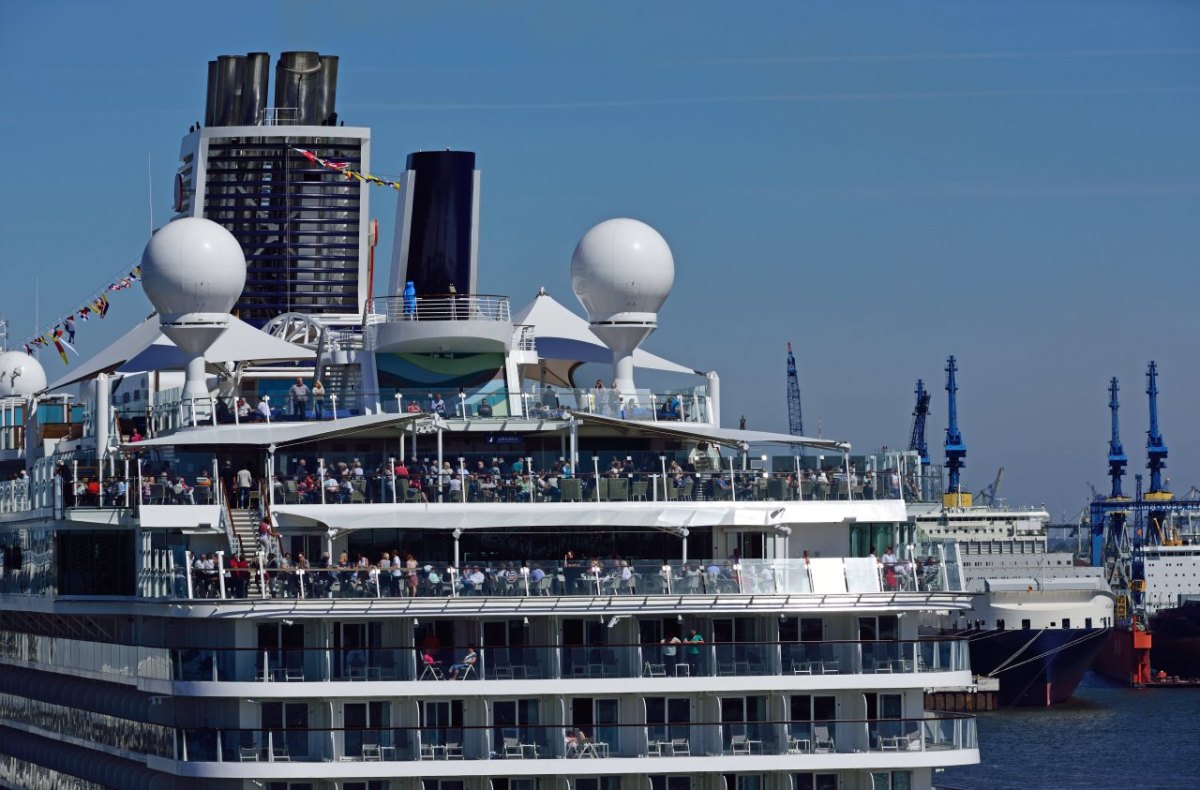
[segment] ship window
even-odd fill
[[[891,772],[872,772],[871,777],[871,784],[872,790],[910,790],[912,786],[912,773],[909,771],[893,771]]]
[[[571,722],[573,727],[581,731],[591,740],[609,744],[609,748],[614,752],[619,749],[619,707],[617,699],[595,699],[588,697],[581,697],[571,700]]]
[[[996,630],[1005,630],[1005,621],[1002,619],[998,619],[996,622]]]
[[[798,773],[793,775],[792,786],[794,790],[838,790],[839,786],[838,775],[834,773]]]
[[[1062,621],[1062,629],[1068,629],[1071,627],[1069,618],[1064,618]]]
[[[603,776],[601,777],[580,778],[575,780],[574,785],[574,790],[621,790],[621,783],[622,777],[618,776]],[[493,779],[493,790],[502,790],[500,788]],[[518,790],[514,787],[510,787],[510,790]]]
[[[1092,622],[1092,618],[1085,618],[1085,628],[1090,629],[1093,627]]]
[[[692,780],[690,776],[665,776],[658,775],[650,777],[650,784],[651,790],[691,790],[692,786]]]
[[[762,790],[763,784],[763,777],[758,774],[727,774],[723,777],[726,790]]]
[[[1024,619],[1020,622],[1022,622],[1022,630],[1029,630],[1031,627],[1031,621],[1028,619]]]

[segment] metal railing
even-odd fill
[[[583,678],[653,678],[676,679],[692,677],[906,674],[970,670],[967,640],[931,638],[899,641],[778,641],[725,643],[692,641],[578,646],[540,645],[482,645],[470,671],[463,670],[457,677],[451,668],[467,654],[467,647],[217,648],[177,648],[171,650],[172,680],[190,682],[237,682],[422,681],[533,680]]]
[[[191,762],[285,761],[289,762],[467,760],[712,757],[729,758],[759,755],[798,755],[904,751],[946,751],[978,748],[975,717],[961,714],[927,713],[920,717],[861,720],[788,720],[588,724],[576,727],[573,723],[537,725],[495,720],[487,724],[448,727],[414,726],[343,728],[182,728],[177,730],[176,759]]]
[[[249,598],[249,577],[257,577],[261,598],[298,599],[342,599],[492,596],[614,597],[626,595],[719,595],[840,594],[960,591],[961,579],[956,559],[943,559],[924,565],[908,562],[884,565],[871,558],[846,558],[632,561],[570,564],[533,560],[420,564],[412,568],[406,566],[350,565],[339,567],[266,567],[261,552],[250,569],[226,569],[221,551],[213,554],[210,567],[196,567],[189,551],[187,568],[175,568],[171,597],[232,600]]]
[[[398,296],[388,297],[376,297],[369,300],[366,306],[367,325],[385,322],[408,321],[478,321],[511,322],[510,300],[507,296],[477,294],[439,294],[434,295],[411,297]]]

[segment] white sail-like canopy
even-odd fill
[[[150,371],[185,370],[189,356],[178,348],[161,332],[158,314],[152,314],[112,344],[49,386],[53,390],[92,377],[99,373],[117,371],[124,373]],[[312,360],[316,356],[314,351],[271,336],[231,315],[228,328],[204,354],[206,362],[214,364],[245,361],[250,362],[295,361]]]
[[[514,316],[513,324],[533,326],[536,339],[537,354],[551,376],[564,386],[574,386],[571,377],[577,367],[585,363],[612,363],[612,352],[592,331],[587,321],[569,310],[542,289],[533,301]],[[704,375],[701,371],[670,361],[639,348],[632,354],[635,368],[696,375]]]

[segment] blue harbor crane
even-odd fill
[[[926,438],[926,425],[931,397],[930,393],[924,388],[923,380],[918,379],[914,393],[916,397],[909,446],[909,450],[917,453],[920,460],[921,499],[926,500],[929,496],[929,468],[931,463]]]
[[[948,394],[948,412],[944,451],[946,459],[945,464],[948,470],[948,486],[943,502],[948,506],[956,505],[969,507],[971,503],[971,494],[961,492],[960,471],[965,465],[966,448],[957,424],[957,387],[955,374],[957,370],[955,357],[950,355],[945,369],[947,374],[946,387]]]
[[[787,402],[789,426],[789,434],[797,436],[803,436],[803,430],[801,400],[796,364],[790,341],[787,345]]]
[[[1162,485],[1162,471],[1165,467],[1168,449],[1159,430],[1157,410],[1157,367],[1155,361],[1150,361],[1147,373],[1147,393],[1149,397],[1149,429],[1147,433],[1147,467],[1150,472],[1150,486],[1147,494],[1152,498],[1169,498],[1170,494]]]
[[[1109,383],[1110,400],[1109,407],[1111,411],[1111,434],[1108,458],[1109,473],[1111,480],[1111,499],[1117,499],[1123,498],[1121,482],[1128,460],[1119,436],[1119,424],[1118,417],[1119,403],[1117,394],[1119,390],[1118,379],[1114,376]]]

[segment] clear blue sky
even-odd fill
[[[848,439],[861,448],[907,443],[914,380],[922,376],[935,392],[931,439],[938,462],[945,415],[942,366],[952,352],[960,361],[960,423],[968,448],[966,484],[977,491],[1005,466],[1004,496],[1073,515],[1085,501],[1087,480],[1105,489],[1108,377],[1123,381],[1123,438],[1135,468],[1144,464],[1145,364],[1160,362],[1162,426],[1171,451],[1168,472],[1178,492],[1200,481],[1198,302],[1200,298],[1200,2],[622,3],[0,2],[0,145],[9,163],[0,187],[0,262],[7,286],[0,303],[18,342],[34,329],[36,279],[42,323],[69,308],[138,257],[149,235],[148,155],[157,222],[166,220],[180,137],[203,114],[207,60],[221,54],[308,49],[341,56],[337,110],[347,124],[374,128],[373,170],[396,176],[411,150],[447,147],[475,150],[483,173],[480,288],[525,303],[541,285],[574,310],[568,272],[573,244],[595,222],[621,214],[641,219],[660,229],[675,251],[678,279],[647,348],[722,375],[726,424],[744,414],[752,428],[785,430],[784,343],[796,345],[808,432]],[[140,292],[117,294],[104,328],[80,327],[79,349],[90,355],[150,310]],[[371,204],[389,252],[395,195],[377,188]],[[60,362],[42,357],[52,377]]]

